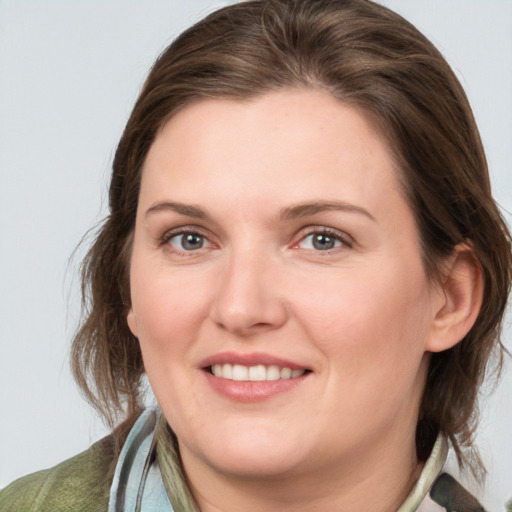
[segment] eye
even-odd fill
[[[208,245],[207,239],[202,235],[198,233],[190,232],[183,232],[171,236],[167,239],[167,243],[176,250],[181,251],[188,251],[186,252],[195,251],[201,249]]]
[[[299,243],[297,247],[304,249],[318,251],[329,251],[344,246],[350,247],[350,243],[339,234],[324,230],[322,230],[307,234]]]

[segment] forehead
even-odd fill
[[[349,187],[363,189],[383,187],[384,183],[393,188],[399,186],[398,173],[388,144],[368,115],[360,110],[341,102],[322,91],[292,89],[268,94],[246,101],[223,99],[204,99],[191,104],[180,111],[163,126],[148,153],[143,170],[141,198],[152,183],[172,180],[175,188],[198,186],[202,189],[214,184],[218,190],[222,184],[246,195],[264,188],[270,189],[275,184],[289,184],[289,189],[301,185],[309,187],[312,194],[316,190],[323,194],[329,186],[334,199],[339,199],[341,179],[347,192]]]

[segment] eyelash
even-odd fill
[[[336,242],[340,242],[341,246],[323,250],[317,249],[304,249],[306,250],[321,253],[330,253],[334,250],[341,249],[342,247],[353,248],[353,240],[348,235],[324,226],[311,226],[301,230],[299,234],[300,238],[297,242],[293,244],[292,248],[296,248],[309,237],[317,235],[322,235],[331,238]],[[167,246],[172,251],[181,255],[192,255],[205,247],[201,247],[196,250],[188,250],[172,247],[170,243],[173,238],[189,235],[194,235],[201,238],[210,245],[214,245],[209,239],[207,235],[203,233],[200,229],[194,227],[186,228],[181,227],[167,232],[159,239],[159,246]]]

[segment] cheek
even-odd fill
[[[178,339],[180,335],[197,324],[198,319],[204,315],[207,290],[204,278],[199,286],[199,276],[189,275],[182,275],[147,265],[143,273],[137,272],[137,265],[132,266],[132,303],[141,340],[149,339],[153,343],[163,343],[168,346],[171,339]]]
[[[191,377],[184,371],[191,356],[190,349],[198,335],[205,313],[205,287],[198,287],[195,278],[181,276],[151,265],[146,265],[143,274],[137,273],[136,260],[132,269],[132,305],[144,364],[148,378],[159,402],[168,400],[169,389],[176,390],[178,386],[187,386],[187,381]]]
[[[410,379],[414,376],[424,352],[424,344],[428,334],[430,314],[428,285],[421,264],[405,270],[408,266],[398,265],[388,265],[385,272],[368,268],[359,273],[349,272],[323,280],[314,281],[316,293],[310,293],[299,306],[301,311],[297,315],[310,336],[331,363],[343,366],[343,375],[355,382],[361,379],[361,374],[375,380],[397,372],[407,373]]]
[[[191,349],[198,334],[204,309],[200,295],[196,293],[184,293],[184,290],[190,290],[177,278],[160,274],[155,279],[149,270],[132,288],[132,299],[138,331],[138,336],[145,368],[150,384],[157,400],[168,418],[174,418],[176,408],[179,412],[178,417],[189,414],[187,409],[182,410],[180,398],[186,403],[194,399],[191,395],[193,374],[188,372]]]

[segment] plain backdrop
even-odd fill
[[[229,2],[205,0],[94,0],[70,2],[66,0],[0,0],[0,488],[21,475],[51,466],[75,454],[107,433],[97,416],[81,398],[71,378],[68,366],[69,343],[78,317],[78,294],[77,265],[83,250],[70,262],[69,258],[84,233],[105,215],[107,185],[113,152],[140,87],[153,60],[179,32],[210,11]],[[381,0],[386,5],[404,15],[435,42],[457,73],[472,103],[487,152],[495,195],[509,224],[512,208],[512,0]],[[485,502],[490,511],[502,511],[505,500],[512,496],[512,373],[509,362],[495,394],[482,398],[482,421],[477,440],[489,470]],[[505,343],[512,349],[510,325],[505,334]]]

